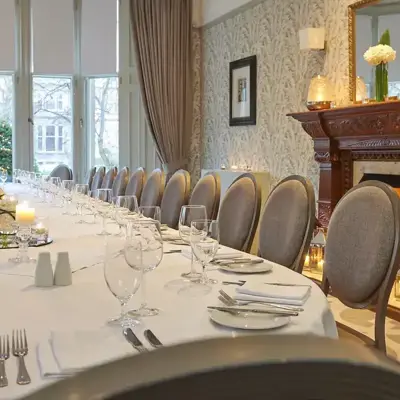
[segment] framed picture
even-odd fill
[[[256,112],[257,90],[257,62],[256,55],[231,62],[229,70],[230,76],[229,97],[230,101],[229,112],[229,126],[256,125]]]

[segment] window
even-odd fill
[[[88,117],[89,121],[88,128],[88,134],[90,142],[91,154],[90,165],[104,165],[108,167],[114,166],[119,164],[119,125],[118,102],[118,77],[109,77],[107,78],[89,78],[87,81],[88,91],[87,89],[88,97]]]
[[[62,163],[68,165],[72,165],[72,138],[71,134],[72,130],[71,78],[63,77],[39,76],[33,76],[33,97],[35,104],[33,116],[34,126],[37,127],[35,138],[35,159],[38,170],[42,173],[48,173],[52,170],[53,166]],[[37,105],[43,105],[38,108]]]

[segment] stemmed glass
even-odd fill
[[[5,184],[8,178],[7,171],[7,170],[2,168],[1,170],[0,168],[0,178],[3,186],[3,190],[5,188]]]
[[[156,268],[160,263],[163,257],[163,243],[160,228],[160,223],[157,221],[141,219],[138,219],[128,224],[128,231],[126,243],[126,246],[136,248],[140,242],[142,251],[142,260],[137,260],[137,264],[130,263],[131,267],[137,269],[142,272],[141,289],[142,301],[139,309],[128,312],[134,316],[153,316],[158,314],[159,310],[156,308],[151,308],[147,306],[146,295],[146,274]]]
[[[204,205],[185,205],[187,206],[182,206],[179,219],[179,233],[181,238],[184,243],[190,244],[191,225],[191,221],[196,220],[206,220],[207,216],[206,209]],[[185,278],[192,279],[197,279],[201,277],[201,273],[195,272],[194,265],[194,258],[193,251],[191,251],[191,268],[190,272],[180,275]]]
[[[74,188],[75,188],[75,184],[73,180],[63,180],[62,183],[62,196],[64,200],[66,210],[61,214],[66,215],[73,215],[73,214],[70,210],[69,212],[70,206],[71,202],[72,203]]]
[[[98,189],[95,193],[95,197],[99,200],[96,204],[96,210],[98,214],[102,216],[102,231],[97,235],[103,236],[107,236],[111,234],[107,231],[106,220],[112,215],[112,208],[111,204],[112,198],[112,189]]]
[[[137,243],[136,247],[129,246],[127,247],[124,239],[114,236],[107,239],[104,267],[104,276],[107,286],[113,295],[119,300],[121,307],[121,312],[119,316],[108,320],[109,323],[120,323],[123,328],[139,324],[140,320],[129,316],[125,308],[129,301],[137,291],[140,285],[141,271],[137,269],[132,268],[130,264],[141,264],[142,253],[140,243]]]
[[[218,221],[214,220],[197,220],[191,222],[190,244],[191,244],[192,251],[197,260],[201,263],[203,272],[201,278],[197,281],[193,281],[193,284],[187,287],[181,289],[180,293],[187,293],[191,295],[200,295],[209,293],[211,290],[211,284],[217,283],[217,281],[207,277],[206,270],[206,266],[215,256],[219,247],[219,228]]]
[[[125,236],[126,232],[124,233],[122,230],[123,226],[125,229],[129,220],[130,219],[138,218],[139,214],[139,209],[137,200],[136,196],[132,195],[133,196],[118,196],[113,198],[114,210],[114,218],[119,226],[119,232],[115,235],[121,236]]]
[[[87,184],[78,184],[76,185],[75,186],[75,190],[74,201],[75,199],[78,215],[80,216],[80,220],[75,223],[79,224],[83,224],[87,222],[83,220],[83,207],[87,200],[86,199],[89,189],[89,185]]]
[[[34,262],[37,261],[29,257],[29,243],[32,237],[32,232],[31,225],[19,224],[16,234],[15,239],[19,246],[17,257],[8,259],[10,262],[19,264],[20,263],[27,263]]]
[[[139,206],[139,211],[142,216],[148,218],[150,218],[161,223],[161,208],[158,206],[141,206],[140,208]]]

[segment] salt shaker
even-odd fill
[[[39,254],[35,272],[35,286],[40,287],[49,287],[53,286],[53,282],[54,280],[53,275],[53,271],[51,262],[50,253],[48,252],[41,252]]]
[[[72,284],[72,274],[70,265],[69,256],[68,252],[62,252],[58,253],[54,276],[54,284],[58,286],[67,286]]]

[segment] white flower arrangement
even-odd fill
[[[396,59],[396,51],[392,47],[388,45],[379,44],[369,48],[364,54],[364,58],[370,65],[375,66],[381,64],[386,64]]]

